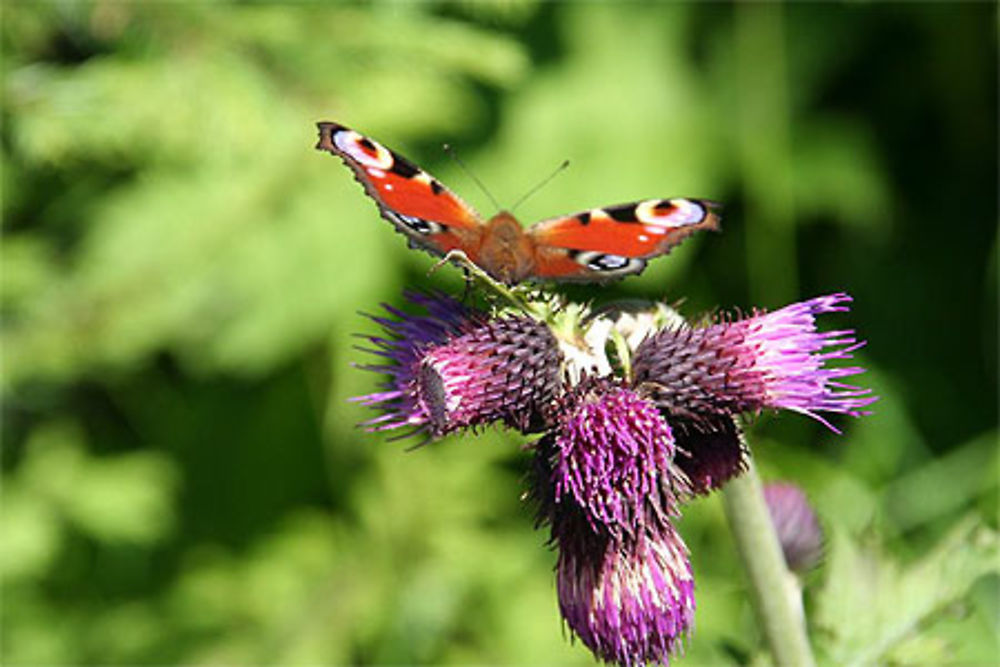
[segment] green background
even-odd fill
[[[587,649],[567,641],[558,617],[550,551],[521,497],[526,460],[518,435],[495,430],[418,449],[355,428],[367,413],[347,398],[373,391],[377,378],[350,365],[365,360],[351,334],[375,332],[359,313],[400,301],[403,287],[462,288],[458,271],[446,268],[427,278],[430,257],[408,250],[339,162],[314,150],[316,120],[336,120],[370,134],[430,170],[486,215],[496,211],[439,147],[449,142],[500,202],[511,203],[568,157],[573,165],[517,210],[524,221],[650,197],[697,196],[725,202],[723,233],[698,235],[638,276],[607,287],[563,290],[599,304],[628,296],[676,301],[685,315],[783,304],[845,289],[857,299],[850,315],[823,316],[821,327],[855,328],[870,344],[857,356],[870,371],[859,380],[882,397],[870,418],[837,420],[842,437],[798,415],[754,419],[749,433],[765,478],[797,480],[811,496],[828,531],[828,557],[806,581],[806,606],[816,650],[824,662],[990,662],[998,656],[997,506],[997,15],[993,4],[627,4],[506,2],[320,4],[6,2],[2,5],[2,300],[3,410],[0,658],[5,663],[322,663],[593,663]],[[697,625],[682,665],[762,660],[762,647],[718,497],[692,503],[680,524],[697,574]]]

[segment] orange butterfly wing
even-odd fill
[[[528,229],[527,234],[535,244],[535,264],[531,277],[544,280],[577,281],[599,281],[639,273],[645,268],[646,260],[664,254],[694,232],[705,229],[719,230],[718,203],[697,199],[675,198],[646,200],[641,202],[601,208],[539,222]]]
[[[453,249],[465,250],[468,255],[478,248],[484,222],[473,209],[429,174],[405,158],[368,137],[335,122],[318,122],[319,141],[316,147],[339,157],[354,171],[356,178],[376,202],[383,217],[389,221],[415,245],[437,255],[442,255]]]

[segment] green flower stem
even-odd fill
[[[797,667],[809,667],[815,664],[808,638],[801,603],[801,593],[794,576],[789,572],[763,496],[763,487],[751,457],[746,473],[728,483],[723,492],[723,500],[727,518],[752,589],[759,623],[768,642],[775,664]]]

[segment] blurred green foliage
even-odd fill
[[[855,310],[826,326],[855,327],[871,342],[861,357],[880,400],[875,413],[836,436],[803,418],[758,419],[751,438],[766,476],[795,479],[810,493],[829,531],[828,559],[807,583],[807,604],[818,654],[830,662],[991,662],[998,656],[997,483],[996,7],[989,5],[549,4],[498,2],[263,5],[235,3],[5,2],[2,8],[2,296],[3,410],[0,658],[5,663],[586,663],[591,656],[561,634],[551,569],[555,561],[520,497],[525,458],[518,439],[500,431],[414,450],[353,427],[366,415],[346,398],[371,391],[376,378],[353,368],[352,332],[372,332],[358,311],[397,301],[403,286],[460,287],[455,270],[426,277],[429,258],[406,249],[340,164],[312,150],[315,120],[335,119],[367,132],[423,164],[487,213],[487,202],[438,149],[451,142],[501,202],[511,202],[566,157],[574,165],[518,211],[527,219],[653,196],[705,196],[727,203],[723,235],[696,238],[637,277],[604,289],[567,288],[578,299],[683,298],[689,316],[720,307],[772,306],[842,289],[857,297]],[[760,661],[762,648],[716,498],[693,503],[681,524],[697,572],[698,627],[684,660],[692,664]]]

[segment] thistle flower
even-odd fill
[[[796,485],[789,483],[769,483],[764,486],[764,497],[788,566],[792,571],[802,572],[810,569],[819,561],[823,550],[823,532],[816,515],[803,491]]]
[[[851,297],[845,294],[834,294],[791,305],[771,313],[757,313],[748,318],[699,327],[664,328],[639,345],[634,360],[634,384],[672,415],[680,415],[695,419],[704,415],[729,415],[768,408],[793,410],[808,415],[839,433],[819,412],[842,413],[857,417],[869,413],[861,409],[878,399],[870,391],[840,382],[840,378],[864,372],[862,367],[828,368],[827,361],[851,358],[853,352],[865,343],[856,340],[852,330],[817,332],[814,318],[821,313],[847,311]]]
[[[781,408],[802,412],[833,429],[821,413],[867,414],[863,409],[876,400],[870,391],[842,383],[841,378],[863,372],[859,367],[829,368],[829,361],[848,358],[862,345],[849,330],[818,333],[814,322],[818,314],[847,310],[848,295],[835,294],[791,305],[778,311],[696,327],[669,322],[664,307],[635,320],[631,331],[622,330],[628,319],[581,318],[582,307],[552,325],[579,335],[563,337],[563,352],[548,326],[526,316],[491,317],[444,297],[409,295],[427,314],[412,317],[386,306],[389,317],[372,317],[387,334],[368,338],[385,362],[365,367],[385,375],[385,390],[355,399],[383,413],[365,424],[374,431],[409,426],[434,436],[499,421],[525,432],[545,431],[536,442],[531,492],[538,504],[538,523],[550,526],[550,543],[559,551],[556,572],[559,607],[567,627],[601,660],[626,665],[668,661],[691,631],[695,606],[692,571],[687,550],[673,523],[684,499],[716,489],[746,468],[747,452],[736,416],[744,412]],[[809,562],[815,551],[809,538],[819,526],[799,512],[789,493],[774,491],[775,521],[786,545],[788,563]],[[632,348],[631,379],[618,379],[606,350],[611,339],[624,366]]]
[[[619,381],[606,378],[586,378],[558,401],[555,427],[535,444],[531,493],[538,505],[537,523],[550,525],[550,542],[558,550],[557,583],[560,611],[568,627],[599,659],[624,665],[667,661],[692,626],[694,610],[693,576],[686,548],[670,519],[676,511],[675,493],[689,493],[671,460],[675,452],[671,432],[656,407]]]
[[[554,437],[546,436],[536,446],[531,494],[538,503],[538,523],[550,525],[550,543],[559,551],[556,571],[559,608],[567,627],[602,661],[627,665],[655,662],[666,663],[692,628],[695,605],[692,570],[687,549],[669,518],[653,515],[630,534],[616,539],[605,524],[594,524],[589,512],[571,496],[564,496],[557,502],[553,479]]]
[[[674,451],[674,438],[670,428],[654,404],[640,396],[621,381],[588,377],[562,397],[555,411],[556,424],[551,438],[553,502],[556,506],[568,498],[583,509],[592,528],[598,531],[606,530],[616,538],[633,533],[645,522],[650,513],[659,521],[676,512],[675,485],[681,483],[670,476]]]
[[[375,348],[368,351],[388,359],[388,363],[362,366],[386,375],[384,390],[354,399],[384,413],[364,424],[372,430],[386,430],[409,425],[437,437],[465,427],[483,425],[498,421],[527,431],[541,422],[540,415],[559,389],[560,354],[554,337],[546,326],[528,317],[489,318],[485,313],[472,310],[449,298],[407,294],[408,298],[426,309],[427,315],[411,316],[385,305],[386,310],[396,318],[371,317],[387,331],[388,337],[369,337]]]
[[[693,575],[686,546],[670,521],[644,529],[635,536],[621,541],[602,539],[595,535],[590,542],[581,539],[558,541],[557,590],[561,614],[571,631],[600,659],[622,665],[635,665],[650,662],[666,663],[692,629],[695,607]]]

